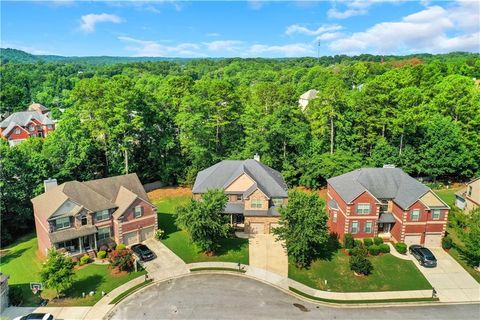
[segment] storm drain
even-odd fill
[[[302,304],[294,303],[293,306],[294,306],[300,310],[304,312],[309,312],[310,310],[303,305]]]

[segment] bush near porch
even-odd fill
[[[40,277],[39,273],[42,266],[42,261],[37,255],[38,244],[35,234],[29,234],[19,239],[17,242],[2,250],[2,256],[0,264],[0,271],[10,276],[9,283],[10,287],[17,287],[21,289],[23,297],[23,302],[22,306],[38,306],[40,302],[40,298],[38,294],[34,296],[28,284],[31,282],[40,282]],[[90,264],[81,267],[75,270],[76,277],[73,287],[66,292],[66,298],[55,302],[49,303],[48,306],[85,306],[94,305],[101,297],[101,291],[109,292],[121,285],[137,277],[146,274],[144,270],[137,272],[114,274],[108,265],[100,265]],[[47,289],[42,292],[43,297],[51,300],[55,295],[54,290]],[[96,291],[92,297],[82,298],[82,292],[88,293],[91,291]]]
[[[183,260],[187,263],[210,261],[233,262],[237,263],[248,264],[248,240],[233,237],[221,240],[221,246],[216,255],[208,256],[200,251],[191,241],[188,235],[185,231],[179,229],[175,224],[175,218],[173,214],[177,206],[185,204],[191,197],[191,195],[176,195],[161,198],[153,203],[157,206],[159,228],[165,231],[165,235],[161,241],[171,250]]]
[[[372,263],[374,268],[371,275],[359,277],[354,275],[349,266],[349,258],[342,250],[338,250],[333,256],[331,260],[318,260],[312,263],[309,269],[298,269],[290,258],[289,264],[289,277],[310,287],[322,290],[329,290],[337,292],[358,292],[381,291],[425,290],[432,289],[431,285],[417,268],[413,262],[397,258],[390,254],[386,254],[378,256],[372,256],[368,258]]]

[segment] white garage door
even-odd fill
[[[411,245],[415,244],[420,245],[421,243],[421,235],[405,235],[405,238],[404,243],[409,247]]]
[[[264,232],[264,224],[262,223],[250,223],[250,234],[263,234]]]
[[[129,246],[138,243],[138,238],[137,231],[136,231],[124,234],[123,235],[123,243],[127,246]]]
[[[154,233],[154,228],[153,226],[148,228],[143,228],[140,232],[140,242],[144,241],[153,237]]]
[[[442,234],[426,234],[425,238],[425,242],[424,246],[427,247],[441,247]]]

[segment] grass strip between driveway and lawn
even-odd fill
[[[343,304],[360,304],[383,303],[407,302],[434,302],[439,301],[439,298],[405,298],[393,299],[371,300],[338,300],[321,298],[312,296],[292,287],[289,287],[289,290],[299,295],[309,299],[319,301],[332,303]]]
[[[180,229],[175,225],[175,219],[174,212],[176,207],[187,203],[192,196],[187,195],[173,196],[161,199],[154,202],[157,207],[159,228],[165,231],[164,239],[161,240],[163,243],[186,263],[203,262],[211,261],[230,262],[248,264],[249,259],[248,252],[248,239],[241,239],[234,236],[220,240],[220,248],[215,255],[207,255],[200,251],[192,242],[187,232]]]
[[[206,271],[228,271],[235,272],[246,273],[246,270],[242,269],[235,268],[217,267],[200,267],[196,268],[191,268],[190,270],[191,272]]]
[[[149,279],[130,288],[123,292],[113,299],[111,301],[109,304],[117,304],[128,296],[141,288],[142,288],[154,282],[153,281],[152,279]]]

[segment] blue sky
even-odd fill
[[[16,48],[37,54],[55,54],[73,56],[101,55],[122,56],[211,57],[288,57],[317,55],[317,44],[320,39],[320,55],[369,53],[378,54],[407,54],[421,52],[438,53],[454,51],[480,52],[479,1],[418,1],[392,0],[282,1],[217,1],[211,2],[189,1],[119,1],[99,2],[61,1],[1,1],[1,47]]]

